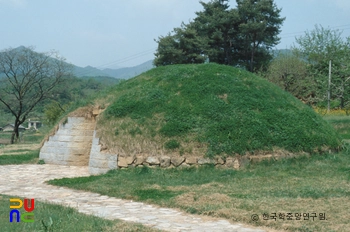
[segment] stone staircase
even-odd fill
[[[89,166],[89,170],[90,174],[97,174],[106,173],[108,170],[117,168],[117,155],[103,154],[101,152],[101,145],[99,145],[99,138],[95,138],[96,131],[95,133],[96,122],[95,118],[77,117],[68,117],[66,123],[61,123],[58,128],[55,134],[49,137],[45,142],[41,148],[39,158],[43,160],[48,164],[53,164],[69,166]]]

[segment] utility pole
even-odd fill
[[[331,65],[332,61],[330,59],[329,64],[329,74],[328,89],[328,106],[327,111],[329,114],[330,110],[330,99],[331,91],[330,93],[331,89]]]

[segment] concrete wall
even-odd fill
[[[101,146],[99,143],[99,138],[96,138],[96,132],[94,132],[91,149],[90,154],[89,167],[89,171],[91,175],[106,173],[108,170],[115,169],[119,166],[117,166],[117,161],[118,159],[116,154],[106,154],[101,152]]]
[[[89,163],[89,159],[93,135],[95,127],[96,122],[92,119],[86,119],[83,117],[68,117],[67,123],[59,125],[59,128],[55,135],[49,137],[49,140],[45,142],[42,148],[41,148],[39,157],[47,163],[50,164],[66,165],[71,166],[87,166]]]

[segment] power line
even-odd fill
[[[113,64],[115,65],[118,64],[133,60],[137,59],[138,58],[149,54],[154,52],[156,49],[157,48],[153,48],[142,52],[140,52],[130,56],[116,60],[112,62],[106,63],[102,65],[97,66],[96,68],[98,69],[102,69],[103,67],[107,67]],[[86,72],[82,72],[75,74],[78,76],[84,76],[89,74],[93,72],[90,71],[84,71]]]
[[[127,61],[128,61],[138,58],[142,56],[147,55],[155,51],[157,49],[155,48],[151,48],[153,49],[149,49],[145,51],[137,53],[133,55],[116,60],[99,66],[96,68],[101,68],[112,65],[123,63]]]
[[[303,34],[309,31],[307,30],[305,31],[294,32],[288,33],[284,33],[280,35],[282,39],[283,38],[289,38],[294,37],[298,35]],[[339,28],[339,29],[344,31],[345,30],[349,30],[350,28],[350,24],[348,24],[339,26],[327,27],[330,29],[334,29]],[[340,28],[342,27],[348,27],[346,28]]]
[[[105,68],[109,66],[114,65],[120,64],[129,61],[134,60],[138,58],[149,54],[155,52],[155,50],[158,48],[152,48],[132,55],[127,57],[122,58],[114,61],[97,66],[96,68],[99,69]],[[305,31],[293,32],[281,34],[281,38],[292,38],[298,35],[300,35],[306,33],[308,30]],[[346,24],[344,25],[335,26],[331,27],[327,27],[330,29],[334,29],[338,28],[341,30],[349,30],[350,28],[350,24]],[[83,76],[86,75],[87,75],[92,72],[88,71],[85,71],[87,72],[79,73],[77,74]],[[346,28],[341,28],[344,27]]]

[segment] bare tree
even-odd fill
[[[60,57],[57,52],[39,53],[35,52],[33,48],[27,47],[21,47],[14,49],[7,49],[1,52],[0,53],[0,102],[4,104],[13,115],[15,117],[14,130],[11,137],[11,144],[18,140],[19,136],[19,126],[24,123],[28,115],[38,104],[40,102],[50,97],[54,89],[59,83],[63,82],[65,77],[69,76],[71,71],[72,66],[64,62],[64,58]]]

